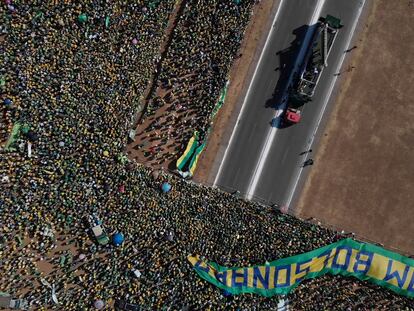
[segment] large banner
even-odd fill
[[[189,256],[188,259],[194,267],[199,276],[218,287],[232,294],[255,293],[268,297],[277,294],[287,294],[305,279],[314,278],[328,273],[355,277],[361,280],[366,280],[387,288],[399,294],[414,298],[414,260],[371,244],[357,242],[351,239],[345,239],[310,252],[278,260],[258,266],[239,268],[227,268],[214,263],[203,261],[197,256]]]

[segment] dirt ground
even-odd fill
[[[201,155],[193,178],[197,182],[212,186],[218,168],[220,156],[223,154],[226,147],[222,142],[228,141],[237,118],[238,112],[240,110],[245,94],[256,64],[259,58],[267,36],[268,29],[270,29],[272,20],[271,15],[275,14],[279,1],[264,0],[257,4],[254,10],[254,14],[247,27],[246,32],[240,50],[241,57],[236,60],[233,65],[229,75],[230,82],[225,102],[213,122],[213,126],[205,150]]]
[[[313,217],[338,229],[353,232],[360,238],[378,242],[389,248],[405,253],[414,254],[414,103],[414,28],[410,26],[414,19],[414,1],[410,0],[391,1],[387,0],[374,0],[357,44],[358,48],[353,51],[348,62],[356,69],[344,75],[337,99],[317,153],[314,157],[315,164],[307,180],[300,200],[296,208],[296,214],[303,218]]]

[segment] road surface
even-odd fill
[[[364,0],[283,0],[281,4],[274,23],[254,74],[239,116],[215,179],[214,185],[227,191],[238,190],[244,197],[284,205],[290,204],[299,180],[303,170],[311,169],[310,167],[302,168],[302,164],[311,154],[299,155],[303,151],[316,148],[312,145],[315,134],[322,119],[335,82],[347,50],[358,19],[364,4]],[[344,26],[339,32],[328,58],[328,66],[323,72],[312,101],[305,104],[302,110],[302,119],[300,123],[286,128],[272,128],[270,123],[285,93],[286,85],[304,54],[306,43],[310,38],[310,29],[320,17],[324,17],[328,14],[340,18]]]

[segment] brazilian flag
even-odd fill
[[[196,130],[193,135],[189,141],[185,150],[181,157],[177,160],[177,164],[176,165],[178,170],[182,170],[191,158],[197,148],[198,142],[198,133]]]

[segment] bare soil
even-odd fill
[[[354,232],[360,238],[378,242],[389,248],[405,253],[414,254],[414,118],[414,43],[414,28],[410,26],[414,18],[414,0],[391,1],[385,0],[374,0],[371,5],[370,12],[357,43],[357,49],[352,50],[349,65],[356,68],[344,75],[337,99],[318,151],[314,156],[315,162],[296,209],[296,215],[305,218],[312,217],[341,230]]]

